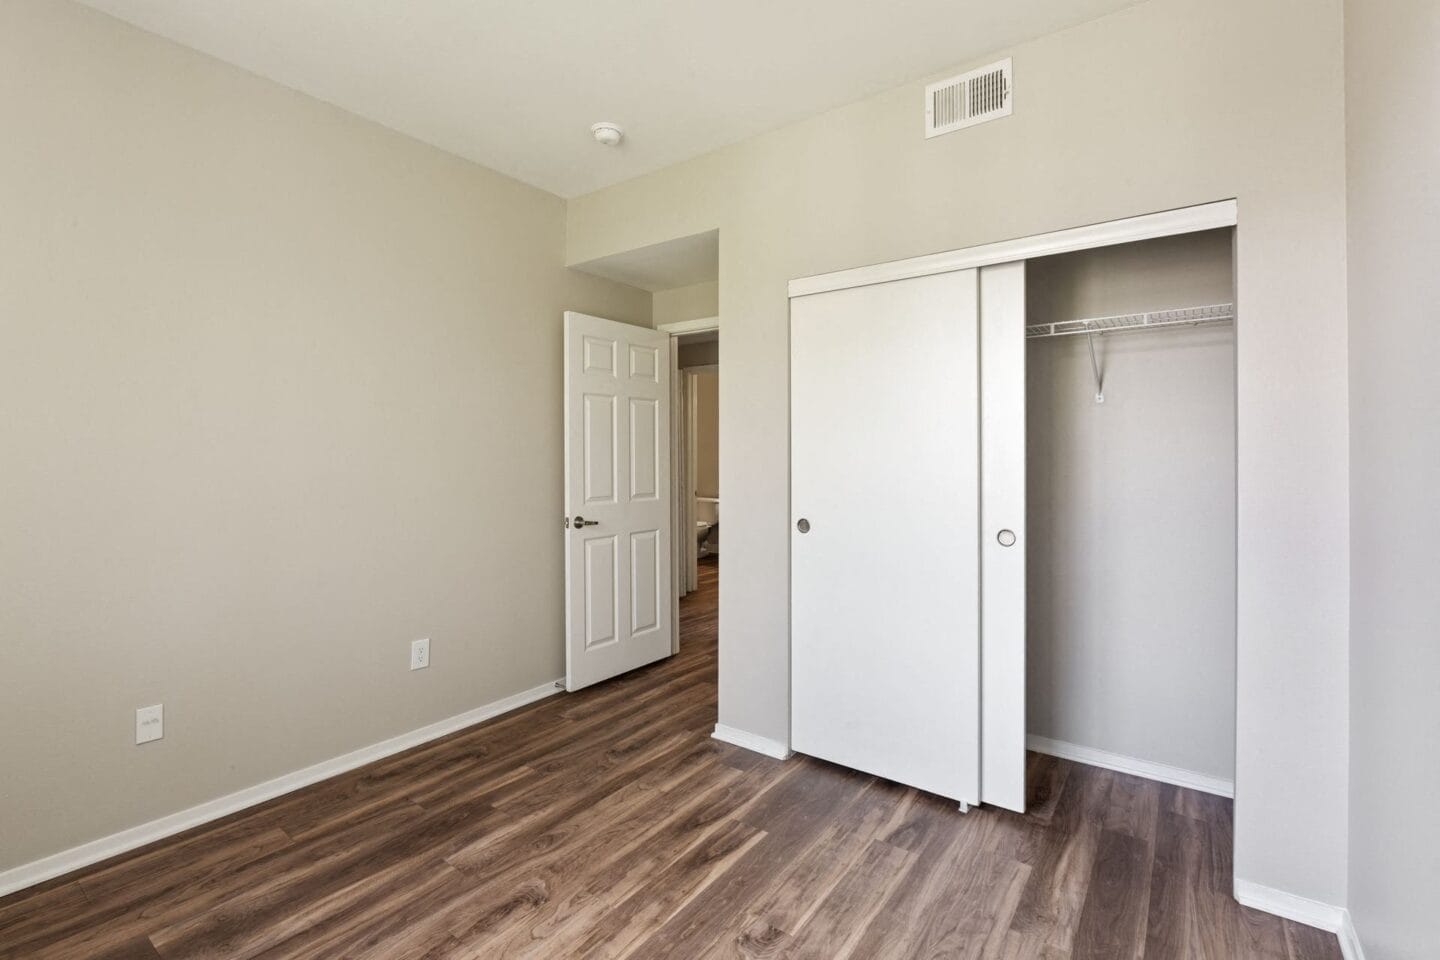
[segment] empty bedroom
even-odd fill
[[[0,0],[0,960],[565,960],[1432,960],[1440,889],[1440,826],[1418,804],[1440,792],[1440,377],[1440,7],[1429,0],[905,0],[808,4],[541,0]]]

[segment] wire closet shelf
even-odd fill
[[[1070,320],[1026,326],[1026,339],[1033,339],[1075,335],[1123,333],[1186,326],[1196,326],[1229,323],[1234,321],[1234,304],[1227,303],[1103,317]]]

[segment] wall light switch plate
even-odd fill
[[[412,641],[410,655],[410,670],[414,671],[428,667],[430,662],[429,638]]]
[[[159,740],[163,737],[163,703],[151,706],[136,709],[136,720],[135,741],[137,745]]]

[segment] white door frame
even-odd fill
[[[714,332],[719,332],[720,319],[718,316],[684,321],[680,321],[657,325],[655,329],[664,332],[669,333],[674,337],[697,333]]]
[[[694,420],[692,378],[684,375],[679,365],[679,338],[694,333],[719,332],[721,319],[717,316],[657,325],[655,329],[671,335],[671,442],[673,500],[672,521],[675,533],[672,537],[675,588],[672,592],[672,652],[679,652],[679,600],[692,589],[696,579],[697,556],[694,538],[693,491],[693,426]],[[717,364],[694,368],[718,370]]]
[[[915,277],[1028,260],[1058,254],[1189,233],[1238,226],[1238,204],[1234,198],[1072,228],[1036,235],[795,279],[787,284],[790,298]],[[987,731],[1007,727],[988,715],[987,702],[996,710],[998,697],[988,697],[986,690],[1024,688],[1024,657],[1000,656],[994,651],[986,652],[982,635],[982,655],[985,659],[981,696],[982,745]]]

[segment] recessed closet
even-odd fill
[[[1033,259],[1027,263],[1027,728],[1031,748],[1227,793],[1233,780],[1235,701],[1235,394],[1232,230],[1224,228]]]
[[[791,738],[793,749],[958,800],[1024,809],[1028,749],[1224,794],[1233,790],[1235,699],[1235,407],[1234,202],[1224,202],[792,281],[791,293]]]

